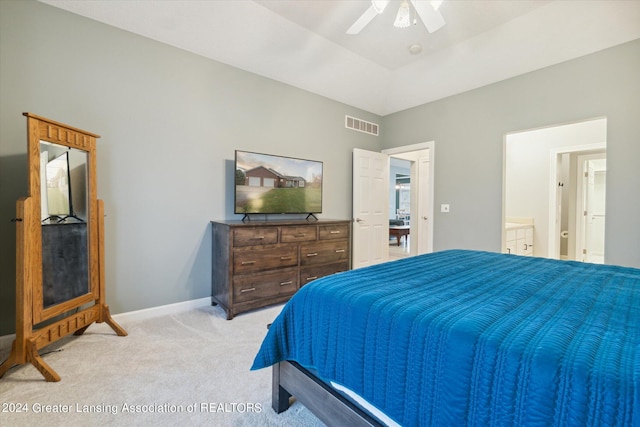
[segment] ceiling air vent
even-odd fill
[[[379,133],[379,125],[374,123],[359,119],[351,116],[345,115],[345,126],[346,128],[373,135],[378,137]]]

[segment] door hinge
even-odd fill
[[[582,251],[583,255],[586,255],[587,253],[587,249],[583,249]]]

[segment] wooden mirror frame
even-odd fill
[[[113,320],[105,301],[104,217],[104,205],[102,200],[97,199],[96,154],[96,140],[101,136],[28,113],[22,113],[27,119],[28,146],[27,151],[29,196],[18,200],[16,210],[16,315],[16,335],[9,358],[0,366],[0,378],[15,364],[32,363],[48,381],[60,381],[60,376],[43,361],[38,352],[42,348],[70,334],[80,335],[94,322],[100,323],[105,322],[120,336],[126,336],[127,332]],[[48,142],[86,152],[87,158],[88,280],[89,285],[87,293],[45,308],[44,304],[42,250],[40,141]]]

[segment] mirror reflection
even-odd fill
[[[43,286],[43,307],[47,308],[88,293],[90,289],[89,285],[88,216],[88,185],[87,152],[47,142],[40,141],[41,205]]]

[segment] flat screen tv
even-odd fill
[[[235,155],[234,209],[235,214],[313,214],[322,212],[323,163],[319,161],[308,160],[283,156],[236,150]]]

